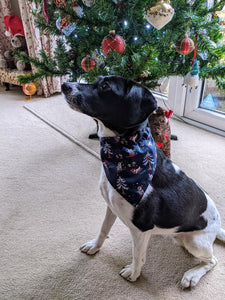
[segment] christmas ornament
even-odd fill
[[[102,51],[105,57],[107,57],[108,52],[112,50],[114,50],[119,54],[123,54],[123,53],[125,49],[125,42],[121,36],[115,34],[115,31],[110,31],[108,36],[107,36],[103,39],[101,47],[102,47]]]
[[[47,8],[47,0],[44,0],[43,3],[43,12],[47,25],[49,22],[49,14]]]
[[[186,0],[186,3],[190,5],[191,7],[195,2],[195,0]]]
[[[96,66],[97,67],[98,67],[104,63],[104,56],[99,53],[98,49],[95,49],[92,54],[92,58],[95,60]]]
[[[170,5],[170,1],[168,0],[158,0],[157,2],[153,3],[153,5],[146,9],[144,13],[144,16],[149,23],[157,29],[159,30],[165,26],[172,18],[174,14],[174,10],[172,6]]]
[[[14,34],[19,34],[25,36],[23,25],[21,20],[17,15],[13,14],[14,15],[10,15],[4,16],[4,22],[6,29],[6,33],[5,31],[6,36],[11,36],[9,37],[16,35]]]
[[[59,7],[66,4],[66,0],[54,0],[55,5],[58,7]]]
[[[187,34],[185,34],[185,38],[178,40],[176,44],[176,50],[179,54],[186,55],[193,51],[195,46],[194,43],[194,41],[190,38],[189,38]]]
[[[74,23],[69,23],[68,18],[69,18],[68,16],[62,19],[59,17],[56,21],[56,26],[60,31],[61,32],[67,36],[68,36],[75,30],[76,26]]]
[[[199,77],[198,73],[199,75],[198,63],[197,59],[195,59],[193,64],[191,68],[191,71],[186,75],[184,79],[184,83],[185,87],[190,86],[190,91],[193,88],[198,88],[199,84]]]
[[[96,66],[96,62],[95,61],[92,57],[88,56],[86,56],[86,57],[82,59],[81,64],[82,67],[85,72],[86,70],[86,72],[91,70],[92,69]]]
[[[77,6],[77,0],[74,1],[73,9],[76,13],[79,18],[81,18],[83,15],[83,11],[82,6],[81,8],[78,4]]]
[[[86,6],[91,7],[92,5],[95,1],[93,0],[82,0],[82,1]]]
[[[61,18],[60,25],[60,32],[62,32],[62,29],[66,28],[69,24],[70,24],[68,20],[70,18],[68,16],[64,17],[62,20]]]
[[[194,52],[193,59],[191,63],[192,66],[196,58],[197,52],[198,41],[197,43],[198,35],[198,33],[197,33],[194,38],[195,42],[194,43]]]
[[[31,96],[35,94],[37,90],[36,85],[35,83],[28,83],[24,85],[23,85],[22,89],[25,95],[26,94],[28,97],[29,95],[31,100]]]
[[[123,6],[123,2],[118,0],[113,0],[113,1],[116,5],[117,8],[121,8],[122,10]]]

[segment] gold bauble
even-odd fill
[[[28,83],[23,86],[23,91],[26,95],[31,96],[35,94],[37,89],[36,86],[36,84],[34,83]]]
[[[144,15],[144,16],[149,23],[153,26],[159,30],[165,26],[172,18],[174,14],[174,10],[172,6],[170,5],[170,1],[168,0],[158,0],[157,2],[153,3],[153,5],[145,10]]]

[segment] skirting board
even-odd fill
[[[212,127],[207,125],[193,120],[185,117],[180,117],[183,121],[191,125],[204,129],[208,131],[222,136],[225,137],[225,132],[216,128]]]

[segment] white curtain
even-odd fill
[[[0,54],[4,55],[4,52],[12,48],[10,41],[10,39],[5,36],[5,31],[6,31],[4,23],[4,16],[12,14],[11,9],[11,1],[9,0],[0,0]]]
[[[24,28],[27,45],[29,55],[35,57],[39,57],[39,52],[43,49],[49,55],[53,57],[55,47],[56,43],[56,38],[51,36],[44,35],[40,35],[39,30],[35,27],[34,22],[32,15],[32,10],[36,5],[25,0],[18,0],[19,7]],[[13,14],[14,13],[11,8],[11,0],[0,0],[0,54],[2,54],[7,50],[12,49],[10,38],[5,36],[5,31],[6,31],[3,20],[4,16]],[[61,92],[61,80],[58,76],[58,78],[52,78],[44,79],[39,82],[41,86],[44,95],[47,97],[56,92]],[[33,68],[32,72],[36,72],[35,68]]]
[[[34,57],[38,57],[41,50],[44,49],[47,54],[53,57],[53,54],[56,42],[56,38],[51,36],[44,35],[40,35],[39,30],[35,27],[34,22],[32,15],[32,11],[35,7],[35,4],[29,2],[25,0],[18,0],[20,10],[26,38],[29,55]],[[43,91],[44,95],[47,97],[56,92],[61,92],[61,80],[58,76],[58,78],[50,78],[41,80],[41,84]]]

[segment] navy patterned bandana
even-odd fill
[[[107,178],[112,186],[131,204],[135,206],[139,203],[153,177],[155,171],[157,159],[157,155],[155,143],[151,134],[150,128],[146,127],[132,136],[128,136],[104,137],[100,139],[101,149],[101,158]]]

